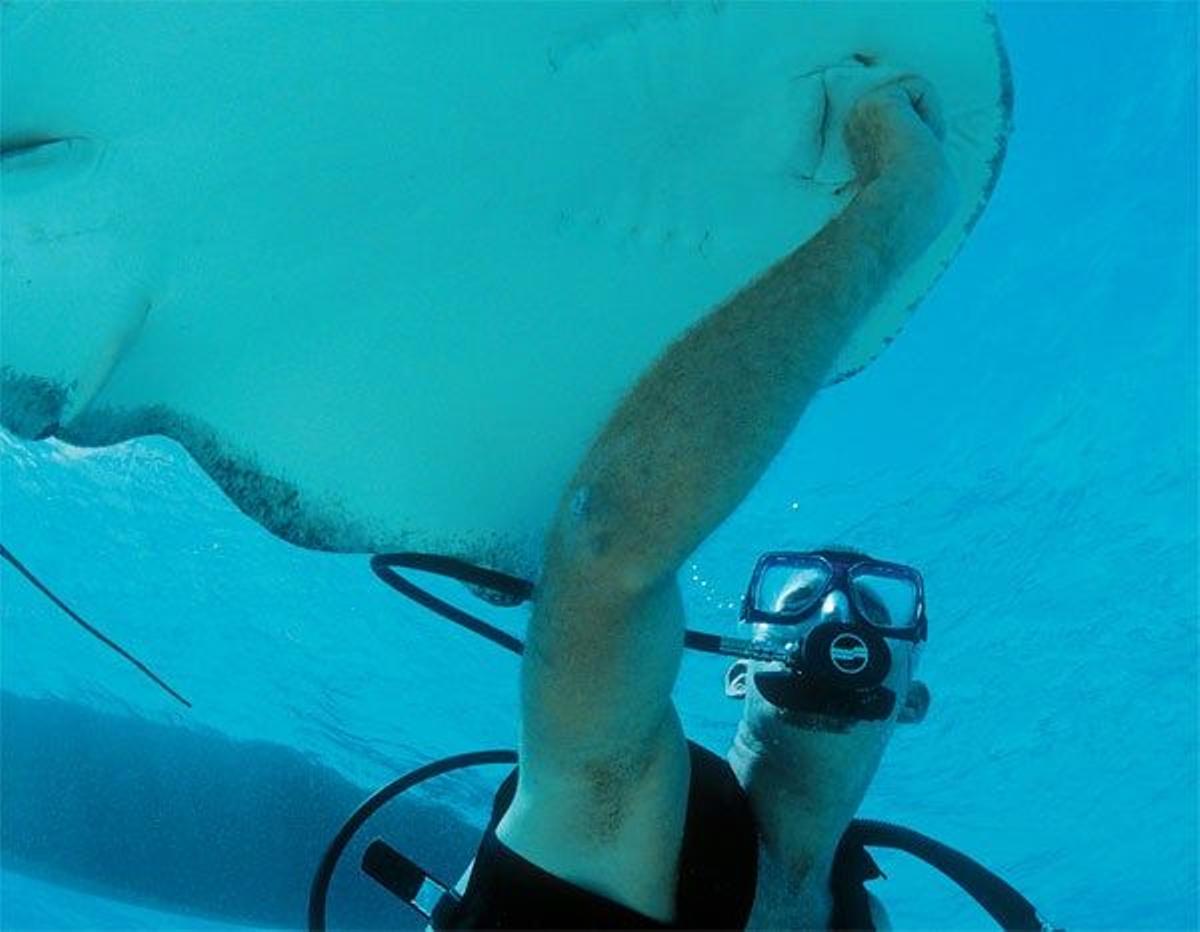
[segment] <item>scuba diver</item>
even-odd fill
[[[670,700],[643,747],[617,757],[591,728],[580,733],[583,762],[561,764],[551,751],[549,776],[530,787],[526,812],[515,808],[527,774],[523,743],[519,787],[516,772],[501,786],[478,856],[458,887],[459,898],[434,914],[437,928],[703,928],[890,929],[883,904],[862,885],[882,874],[849,824],[873,777],[895,724],[920,722],[930,702],[927,688],[912,677],[926,630],[922,579],[914,569],[843,548],[826,547],[818,551],[768,553],[759,558],[743,605],[742,620],[753,633],[748,640],[721,639],[720,653],[743,654],[727,671],[725,694],[744,703],[742,718],[726,760],[684,738]],[[622,687],[637,695],[640,674],[653,678],[658,670],[631,669]],[[648,729],[629,708],[617,708],[621,728]],[[672,641],[681,642],[677,613],[670,612]],[[580,658],[565,661],[580,676]],[[646,660],[667,665],[661,655]]]
[[[888,288],[940,233],[955,205],[956,187],[941,148],[942,123],[934,93],[926,82],[912,75],[877,86],[856,101],[843,133],[856,170],[856,192],[847,207],[821,231],[695,325],[659,357],[612,414],[564,492],[549,535],[522,663],[519,779],[506,782],[474,863],[459,885],[460,901],[439,918],[441,928],[877,928],[887,925],[881,904],[850,893],[878,871],[842,840],[897,724],[921,721],[930,692],[913,677],[925,629],[920,578],[914,570],[842,550],[780,555],[759,564],[744,619],[761,654],[734,661],[726,676],[725,693],[743,703],[743,713],[726,760],[686,740],[671,695],[683,652],[684,618],[675,573],[687,557],[750,492],[819,390],[844,343]],[[873,681],[847,697],[830,683],[846,676]]]
[[[923,581],[916,569],[841,547],[764,554],[753,571],[742,607],[740,639],[686,631],[676,572],[688,556],[747,495],[782,447],[858,324],[948,223],[958,192],[942,150],[943,125],[935,93],[926,80],[910,75],[879,83],[855,100],[843,133],[856,175],[850,202],[823,229],[697,323],[662,354],[613,412],[563,492],[548,535],[542,580],[517,596],[534,600],[525,644],[384,571],[395,565],[438,571],[435,559],[406,554],[375,557],[375,571],[404,595],[522,654],[518,767],[501,786],[475,858],[453,891],[378,839],[367,850],[362,869],[443,929],[694,928],[876,929],[889,927],[886,909],[863,885],[882,874],[863,846],[880,843],[908,850],[954,878],[1007,929],[1051,929],[1019,893],[971,859],[910,829],[854,819],[896,726],[923,720],[931,693],[914,675],[927,633]],[[725,677],[725,694],[743,705],[736,733],[724,758],[686,739],[671,696],[685,646],[735,657]],[[324,899],[338,856],[371,812],[406,788],[464,763],[452,760],[425,767],[375,794],[344,825],[313,880],[309,928],[324,929]],[[501,575],[470,567],[450,574],[475,584]],[[512,760],[511,752],[480,752],[469,764]]]

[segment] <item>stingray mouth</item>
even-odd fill
[[[0,140],[0,157],[7,158],[22,155],[46,146],[54,145],[65,140],[59,137],[28,136],[30,137],[17,137]]]
[[[12,136],[0,140],[0,163],[3,167],[6,194],[18,194],[29,188],[68,179],[90,170],[97,164],[103,147],[94,140],[79,136],[60,137],[31,134],[23,136]]]
[[[44,160],[66,155],[74,144],[81,144],[85,141],[77,137],[67,137],[32,135],[0,138],[0,157],[3,161],[6,170],[40,163]]]
[[[858,722],[881,720],[890,716],[895,704],[895,695],[891,690],[881,687],[853,690],[838,689],[813,678],[786,671],[757,672],[754,679],[756,687],[765,700],[780,711],[780,717],[789,724],[808,729],[844,733]]]

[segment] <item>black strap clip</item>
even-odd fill
[[[459,896],[427,872],[411,859],[402,854],[380,839],[375,839],[369,844],[364,853],[361,865],[363,871],[387,890],[408,904],[428,920],[435,929],[440,927],[447,912],[458,906]]]

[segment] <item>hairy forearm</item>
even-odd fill
[[[548,543],[548,571],[559,560],[585,563],[605,573],[609,583],[636,591],[652,585],[676,567],[744,498],[782,446],[858,323],[936,232],[932,204],[917,174],[900,173],[880,175],[820,232],[697,323],[663,353],[619,405],[588,452],[566,490]]]

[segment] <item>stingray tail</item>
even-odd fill
[[[191,708],[191,703],[168,684],[147,666],[128,651],[80,616],[63,601],[14,556],[4,545],[0,543],[0,556],[9,563],[52,602],[87,632],[124,658],[171,696],[186,707]]]

